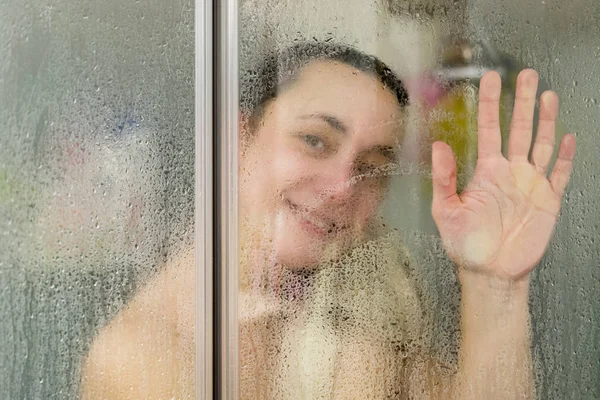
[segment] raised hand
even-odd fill
[[[575,137],[570,134],[564,136],[560,144],[557,160],[549,177],[547,173],[555,145],[555,123],[558,112],[558,97],[553,91],[546,91],[541,95],[538,131],[530,159],[534,111],[538,81],[537,72],[529,69],[521,72],[518,77],[515,102],[510,130],[507,159],[501,154],[501,137],[499,119],[499,104],[501,88],[501,77],[495,72],[487,72],[480,82],[478,126],[478,159],[473,179],[461,194],[456,194],[456,163],[450,147],[442,142],[433,143],[433,196],[432,213],[447,252],[456,263],[467,270],[491,275],[505,279],[517,280],[528,275],[540,260],[548,245],[556,223],[561,204],[561,198],[569,180],[575,153]]]

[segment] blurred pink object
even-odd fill
[[[419,112],[423,121],[427,119],[430,111],[440,103],[447,93],[442,84],[429,72],[424,72],[415,76],[405,78],[405,82],[411,103],[420,105]],[[416,130],[410,130],[405,137],[402,146],[402,159],[408,162],[413,162],[417,163],[424,162],[429,162],[430,158],[429,148],[430,144],[427,140],[428,134],[425,121],[423,125]]]
[[[406,84],[409,95],[411,100],[424,103],[425,107],[435,107],[445,95],[445,91],[441,84],[429,73],[423,73],[423,74],[407,79]]]

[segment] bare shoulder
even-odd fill
[[[165,399],[178,399],[193,398],[194,344],[194,298],[193,251],[189,251],[177,258],[169,262],[162,272],[152,279],[113,320],[98,333],[84,361],[81,380],[81,396],[83,400]]]

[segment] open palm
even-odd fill
[[[560,210],[561,198],[570,176],[575,150],[575,139],[573,135],[565,135],[560,145],[557,161],[548,179],[547,173],[553,152],[555,139],[555,122],[558,112],[558,99],[556,94],[550,91],[544,92],[540,98],[540,116],[537,136],[530,160],[529,155],[532,139],[533,119],[538,80],[535,70],[524,70],[519,74],[509,140],[507,159],[501,154],[501,137],[499,121],[499,104],[501,88],[501,77],[495,72],[487,72],[480,82],[478,126],[478,159],[473,179],[461,194],[456,194],[456,164],[450,147],[441,141],[433,144],[433,180],[434,192],[432,212],[445,247],[452,259],[465,269],[514,280],[524,277],[536,266],[548,245]]]

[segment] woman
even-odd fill
[[[557,95],[549,91],[541,96],[539,130],[529,159],[537,84],[536,71],[524,70],[519,76],[507,159],[502,156],[498,117],[501,80],[496,72],[486,74],[480,84],[478,162],[473,180],[459,196],[456,192],[456,166],[450,147],[438,141],[433,145],[433,215],[448,255],[457,264],[461,286],[461,340],[458,365],[444,368],[427,349],[427,326],[407,264],[408,257],[392,235],[380,234],[375,218],[396,159],[397,142],[401,141],[408,97],[400,80],[379,60],[343,46],[314,42],[296,45],[266,60],[264,65],[246,76],[241,95],[239,212],[241,220],[240,397],[244,399],[308,399],[419,398],[436,399],[527,398],[533,395],[529,342],[527,298],[529,273],[541,258],[550,240],[574,158],[575,139],[569,134],[561,142],[558,160],[548,180],[546,174],[554,146],[554,123],[558,109]],[[84,366],[82,394],[85,399],[193,398],[194,310],[193,258],[190,250],[181,252],[96,338]]]

